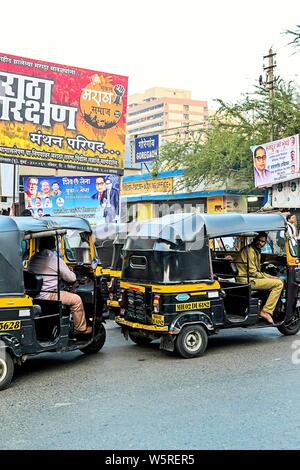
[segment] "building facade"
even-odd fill
[[[127,141],[126,166],[135,165],[134,156],[134,152],[131,151],[129,143],[136,136],[159,133],[161,138],[161,143],[178,137],[182,140],[189,132],[194,131],[208,122],[209,114],[207,101],[204,101],[192,99],[192,94],[189,90],[155,87],[146,90],[142,93],[134,94],[128,97],[127,124]]]
[[[151,174],[144,174],[125,176],[122,177],[121,202],[122,206],[121,211],[121,218],[123,222],[129,222],[148,219],[155,217],[160,217],[172,213],[190,212],[197,213],[224,213],[237,212],[241,213],[254,212],[260,209],[263,203],[263,196],[241,192],[237,189],[221,187],[215,184],[207,185],[202,184],[190,191],[182,189],[182,179],[184,174],[183,170],[161,172],[155,179]]]

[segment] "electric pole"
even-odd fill
[[[271,133],[270,137],[272,142],[274,139],[274,104],[273,100],[275,95],[275,91],[277,78],[275,75],[276,62],[275,58],[277,54],[273,52],[272,46],[269,50],[269,54],[263,57],[264,59],[268,59],[268,65],[263,67],[263,68],[266,73],[266,80],[264,83],[260,75],[259,81],[260,85],[264,85],[267,91],[269,91],[269,98],[271,109]]]

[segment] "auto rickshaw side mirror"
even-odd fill
[[[99,259],[98,258],[94,258],[91,263],[91,266],[94,271],[97,267],[98,266],[101,264]]]

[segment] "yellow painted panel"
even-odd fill
[[[0,308],[12,308],[25,307],[29,307],[33,305],[32,300],[30,297],[26,296],[24,297],[10,297],[0,298]]]
[[[133,328],[140,329],[142,329],[154,331],[168,331],[168,326],[160,327],[153,325],[146,325],[138,323],[128,321],[119,316],[115,317],[115,319],[117,324],[129,326]]]

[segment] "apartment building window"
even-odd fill
[[[164,113],[157,113],[155,114],[146,116],[136,120],[131,121],[129,120],[128,119],[127,126],[129,126],[137,124],[148,121],[160,118],[162,117]]]
[[[184,114],[184,119],[189,120],[189,114]]]
[[[189,111],[189,105],[183,105],[184,111]]]
[[[142,109],[138,111],[129,112],[128,115],[129,116],[134,116],[140,114],[141,114],[157,109],[161,108],[165,105],[162,103],[159,104],[145,108]]]
[[[150,125],[145,126],[137,128],[131,129],[130,130],[130,135],[134,134],[138,134],[141,131],[148,130],[146,129],[151,129],[151,130],[156,127],[162,127],[164,123],[162,122],[156,122],[158,123],[153,123]]]

